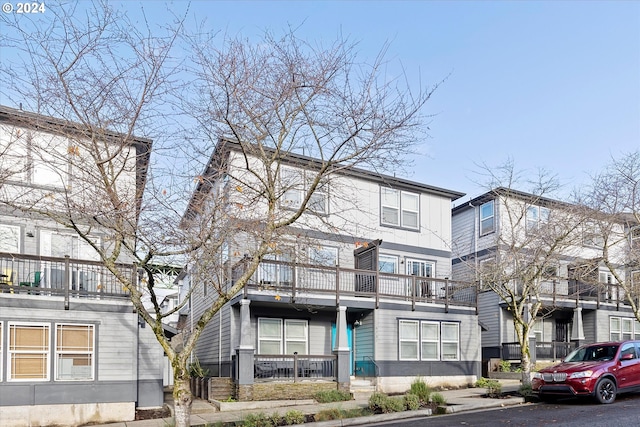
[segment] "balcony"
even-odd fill
[[[475,282],[461,282],[444,279],[385,273],[381,272],[295,263],[271,260],[264,260],[244,288],[245,297],[257,293],[273,293],[281,296],[288,296],[293,300],[301,296],[308,297],[312,295],[320,296],[324,295],[334,297],[337,305],[342,297],[370,297],[378,308],[379,300],[401,300],[410,302],[414,308],[416,303],[432,303],[447,306],[459,306],[476,307],[477,297]],[[234,283],[244,273],[246,264],[242,261],[234,266],[232,273]]]
[[[0,293],[23,294],[42,296],[63,296],[67,302],[69,298],[118,299],[128,298],[128,294],[113,274],[104,267],[101,262],[73,259],[20,254],[0,253]],[[118,265],[120,271],[136,280],[134,265]]]

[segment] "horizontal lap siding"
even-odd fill
[[[482,336],[482,347],[495,347],[501,345],[501,326],[500,319],[502,318],[501,313],[502,308],[499,306],[500,298],[493,292],[483,292],[478,295],[478,319],[487,330],[481,332]]]

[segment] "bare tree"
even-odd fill
[[[484,171],[487,175],[497,220],[495,233],[490,238],[491,255],[480,262],[469,264],[483,289],[492,291],[504,302],[513,322],[515,332],[521,352],[522,384],[530,384],[531,360],[531,350],[529,344],[529,336],[537,317],[543,312],[543,307],[548,312],[551,307],[544,303],[544,295],[551,293],[552,280],[557,280],[563,257],[579,255],[574,249],[578,239],[577,231],[582,220],[578,208],[549,198],[558,187],[555,177],[544,171],[540,171],[531,178],[524,177],[524,172],[519,173],[515,170],[513,162],[509,161],[495,169],[484,165]]]
[[[613,159],[599,174],[593,175],[591,185],[576,199],[590,212],[592,232],[597,240],[601,250],[596,260],[597,264],[603,264],[613,277],[614,283],[619,284],[625,295],[619,295],[620,299],[625,299],[630,305],[636,318],[640,321],[640,155],[640,151],[634,151]]]
[[[21,99],[34,111],[62,119],[67,126],[65,151],[54,145],[42,148],[58,153],[55,162],[72,162],[72,179],[82,185],[63,188],[55,203],[42,203],[52,195],[29,189],[3,193],[1,204],[53,219],[74,231],[100,254],[100,259],[130,293],[133,305],[155,334],[173,366],[176,426],[189,426],[192,398],[189,383],[188,359],[205,327],[220,308],[244,287],[266,255],[277,251],[285,234],[296,238],[295,226],[331,230],[348,223],[348,214],[340,224],[327,224],[323,215],[303,214],[320,210],[323,189],[340,173],[356,165],[373,171],[393,169],[402,163],[423,130],[422,109],[436,87],[410,92],[405,80],[385,76],[384,50],[372,64],[358,63],[354,44],[339,40],[327,47],[310,45],[288,32],[280,39],[268,34],[256,45],[240,39],[226,39],[218,49],[217,40],[191,36],[179,40],[180,22],[172,29],[140,29],[102,2],[85,10],[64,7],[52,14],[46,28],[27,20],[6,22],[19,37],[2,41],[23,56],[24,63],[3,67],[3,90],[9,99]],[[195,284],[210,291],[206,306],[180,349],[173,346],[165,334],[161,321],[187,304],[190,293],[176,309],[164,313],[154,290],[159,265],[185,263],[197,273]],[[222,256],[229,241],[245,241],[242,256],[246,265],[243,274],[230,282]],[[168,102],[180,98],[184,109],[179,121],[194,119],[196,125],[165,147],[166,133],[178,120]],[[153,149],[145,191],[136,194],[131,160],[145,159]],[[188,40],[193,55],[185,73],[171,53],[180,40]],[[119,260],[133,260],[143,274],[141,284],[119,268]],[[282,163],[298,162],[305,171],[304,176],[286,178]],[[94,229],[108,230],[109,242],[98,242],[91,236]],[[301,196],[292,204],[292,189]],[[144,299],[151,301],[151,309],[145,309]],[[239,148],[232,154],[226,143]],[[152,138],[155,142],[138,138],[134,134]],[[181,80],[191,72],[192,81]],[[333,192],[342,193],[337,183]]]

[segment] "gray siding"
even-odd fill
[[[361,326],[354,328],[354,339],[355,343],[354,347],[354,357],[355,361],[365,361],[370,360],[367,358],[375,359],[375,322],[376,312],[374,311],[359,319],[363,322]]]
[[[481,332],[482,339],[481,340],[483,347],[495,347],[501,345],[501,326],[502,310],[499,305],[500,299],[494,292],[483,292],[478,295],[478,320],[485,326],[487,330]]]
[[[452,257],[454,258],[466,256],[474,252],[474,240],[476,239],[477,233],[475,223],[475,209],[469,209],[459,213],[452,217]]]

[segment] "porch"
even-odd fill
[[[554,341],[550,342],[537,342],[536,340],[535,345],[530,345],[531,359],[532,361],[543,360],[555,361],[564,359],[571,351],[578,346],[575,342],[558,342]],[[503,343],[501,349],[501,359],[508,361],[520,361],[522,356],[520,343],[512,342]]]
[[[21,254],[0,253],[0,293],[19,294],[25,294],[42,297],[53,296],[63,296],[67,302],[69,298],[118,299],[128,299],[128,294],[114,275],[100,262],[96,261],[72,259],[67,256],[63,258]],[[119,270],[132,279],[133,283],[137,282],[136,270],[133,265],[118,264]]]

